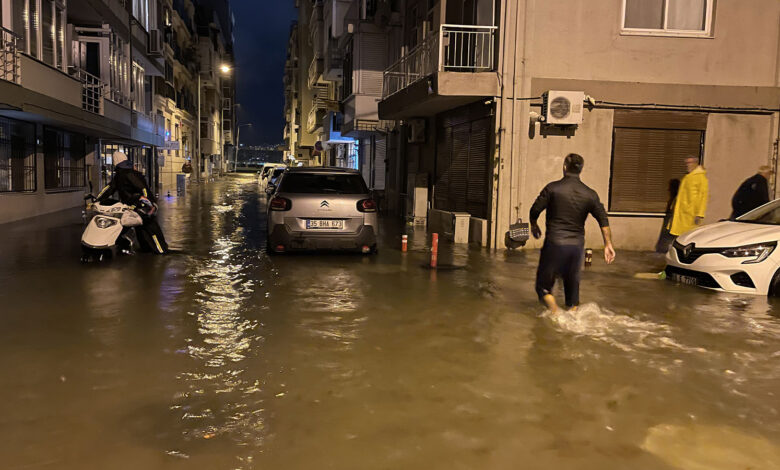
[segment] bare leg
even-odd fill
[[[558,306],[555,299],[553,295],[549,294],[548,294],[543,297],[543,300],[545,304],[551,312],[553,314],[557,314],[559,310]]]

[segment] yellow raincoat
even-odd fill
[[[708,199],[708,181],[706,176],[706,172],[703,167],[699,166],[682,178],[674,210],[670,229],[670,233],[675,236],[681,235],[695,228],[695,217],[705,217]]]

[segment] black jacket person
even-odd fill
[[[554,313],[558,310],[552,291],[557,275],[563,278],[567,307],[576,307],[579,303],[579,289],[580,275],[584,254],[585,222],[590,214],[600,223],[605,246],[605,259],[608,264],[612,263],[615,257],[607,214],[596,192],[580,181],[580,174],[584,166],[584,159],[578,154],[569,154],[564,160],[564,177],[560,180],[548,184],[542,191],[532,206],[530,213],[530,220],[534,237],[541,238],[541,231],[537,222],[541,213],[546,210],[546,223],[547,233],[540,257],[540,262],[537,273],[536,288],[539,297]]]
[[[749,178],[742,183],[732,198],[732,207],[733,211],[731,216],[732,220],[756,208],[769,202],[769,195],[768,180],[772,172],[771,168],[767,166],[761,166],[757,174]]]
[[[169,250],[161,229],[156,220],[156,199],[152,191],[150,191],[142,174],[134,169],[132,164],[123,152],[114,152],[113,157],[113,162],[115,166],[115,171],[111,182],[97,196],[97,202],[103,202],[110,198],[117,192],[121,202],[129,206],[139,207],[146,205],[153,208],[149,214],[143,217],[144,223],[142,227],[136,227],[136,233],[141,250],[154,252],[158,254],[164,254]]]

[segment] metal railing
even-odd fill
[[[453,25],[442,25],[438,32],[429,36],[420,44],[384,71],[383,98],[390,96],[435,73],[444,71],[461,72],[487,72],[495,69],[495,32],[498,28],[491,26]]]
[[[103,115],[104,109],[104,99],[108,90],[107,84],[98,77],[89,73],[82,69],[78,68],[73,68],[72,73],[82,84],[82,109],[95,114]]]
[[[36,177],[37,173],[35,165],[26,164],[25,159],[8,159],[10,160],[0,161],[0,193],[11,192],[35,192],[37,187]]]
[[[322,75],[323,63],[323,59],[315,56],[312,61],[309,68],[308,75],[308,84],[310,88],[318,83]]]
[[[20,62],[18,46],[19,36],[7,29],[0,27],[0,79],[19,84],[20,82]]]

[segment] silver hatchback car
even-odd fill
[[[298,250],[354,250],[366,254],[376,252],[377,228],[377,207],[360,173],[356,170],[322,167],[310,168],[288,168],[283,174],[268,203],[268,252],[279,253]]]

